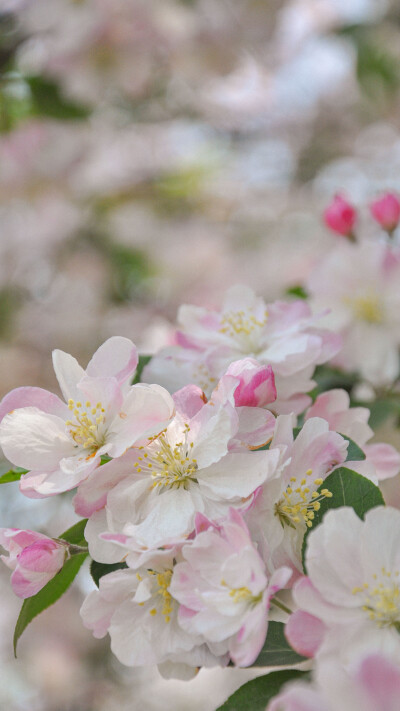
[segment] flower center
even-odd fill
[[[66,420],[66,424],[69,429],[70,435],[77,445],[87,449],[95,451],[103,445],[105,440],[105,429],[104,425],[105,421],[105,410],[99,401],[94,407],[88,400],[85,408],[80,401],[76,402],[72,399],[68,400],[68,407],[73,413],[75,420]]]
[[[221,324],[219,330],[220,333],[227,335],[233,338],[245,352],[252,352],[257,350],[257,342],[262,328],[266,325],[268,318],[268,312],[266,309],[262,320],[257,319],[255,315],[249,310],[245,311],[241,310],[236,312],[232,311],[225,312],[221,317]]]
[[[295,528],[298,523],[305,522],[308,528],[312,528],[315,512],[319,510],[321,502],[324,498],[332,498],[332,493],[327,489],[322,489],[320,493],[314,489],[323,483],[323,479],[319,478],[315,479],[313,483],[305,478],[301,479],[299,485],[296,477],[291,477],[290,482],[281,498],[275,505],[275,515],[278,516],[283,528],[285,525]],[[306,471],[306,477],[312,476],[312,468]]]
[[[149,569],[148,574],[155,577],[158,587],[155,592],[153,597],[161,597],[161,613],[164,617],[166,623],[170,622],[170,618],[173,608],[174,602],[168,588],[170,584],[173,571],[169,569],[161,573]],[[157,614],[157,607],[152,607],[149,612],[153,616]]]
[[[146,449],[143,447],[138,448],[144,452],[135,464],[136,472],[148,474],[153,478],[152,488],[159,489],[168,488],[170,489],[182,487],[188,490],[190,482],[197,482],[195,474],[198,468],[197,460],[189,455],[193,447],[193,442],[188,442],[189,425],[185,424],[183,435],[183,440],[172,445],[168,441],[166,432],[161,433]]]
[[[359,594],[363,599],[362,609],[366,612],[371,620],[375,622],[380,627],[394,626],[400,631],[400,572],[391,573],[382,567],[380,574],[373,574],[373,583],[365,583],[359,587],[355,587],[352,591],[353,596]]]
[[[212,389],[215,387],[216,382],[216,378],[212,376],[210,372],[204,364],[200,363],[193,368],[192,381],[198,385],[207,395],[211,394]]]
[[[363,294],[350,300],[351,305],[356,319],[370,323],[382,323],[384,316],[382,306],[378,295],[373,293]]]
[[[255,595],[251,592],[249,588],[245,586],[238,588],[231,588],[228,595],[232,598],[234,603],[244,602],[248,602],[250,605],[254,605],[260,602],[262,598],[262,593]],[[228,588],[228,585],[224,579],[221,580],[221,585]]]

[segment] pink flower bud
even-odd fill
[[[246,358],[242,360],[233,362],[228,368],[227,375],[233,375],[239,379],[239,383],[235,391],[234,396],[236,406],[264,407],[272,403],[276,400],[277,395],[273,370],[270,365],[263,365],[254,359],[250,358]]]
[[[47,584],[64,565],[66,554],[66,545],[57,542],[41,534],[32,531],[7,528],[2,528],[0,532],[0,544],[9,552],[10,556],[0,556],[4,563],[13,570],[11,578],[11,583],[14,593],[18,596],[25,599],[34,595]]]
[[[345,198],[337,193],[329,206],[324,210],[324,223],[333,231],[347,237],[352,237],[353,233],[353,229],[357,215],[356,211],[352,205],[344,199]]]
[[[370,204],[370,208],[372,216],[381,226],[385,231],[392,232],[397,226],[400,219],[400,202],[396,195],[392,193],[387,193],[379,199]]]

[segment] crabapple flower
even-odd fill
[[[240,359],[249,358],[255,359],[262,365],[270,365],[273,369],[277,394],[267,406],[276,413],[301,412],[311,401],[306,394],[315,386],[311,379],[315,366],[329,360],[340,349],[340,337],[326,330],[317,327],[318,318],[312,315],[310,308],[304,301],[266,303],[248,287],[236,286],[228,290],[221,312],[211,311],[204,308],[187,305],[181,306],[178,316],[177,345],[161,350],[144,369],[142,379],[147,382],[158,382],[172,392],[189,383],[197,384],[208,397],[231,363]],[[269,393],[267,388],[264,396],[268,399]]]
[[[322,524],[308,536],[306,556],[306,568],[309,576],[301,578],[293,587],[293,595],[300,611],[295,613],[286,631],[290,643],[296,650],[302,647],[304,624],[301,612],[308,612],[308,625],[312,623],[310,616],[323,623],[317,653],[318,659],[335,656],[345,664],[349,664],[354,655],[375,652],[386,652],[395,662],[400,663],[400,549],[398,544],[400,533],[400,511],[389,507],[378,507],[367,512],[363,522],[352,509],[344,507],[326,512]]]
[[[380,481],[397,475],[400,470],[400,455],[394,447],[385,443],[366,444],[373,435],[373,430],[367,425],[370,414],[369,408],[360,407],[350,407],[350,398],[346,390],[332,389],[319,395],[313,404],[307,411],[305,415],[305,420],[316,416],[324,419],[328,422],[331,429],[351,438],[362,448],[366,456],[366,460],[347,463],[348,467],[371,479],[375,478]]]
[[[101,456],[119,457],[137,441],[159,433],[166,425],[174,412],[174,405],[169,393],[157,385],[128,385],[137,364],[136,347],[126,338],[114,337],[107,340],[95,353],[85,371],[72,356],[56,349],[53,354],[53,362],[56,375],[67,404],[63,403],[57,396],[39,388],[18,388],[6,395],[0,405],[0,443],[6,456],[13,464],[31,470],[21,478],[21,492],[28,496],[36,497],[53,495],[74,488],[100,464]]]
[[[261,407],[266,407],[276,400],[277,395],[273,370],[270,365],[263,365],[253,358],[246,358],[242,360],[235,361],[229,365],[226,372],[226,376],[232,376],[238,378],[239,382],[234,391],[234,401],[236,406]]]
[[[295,574],[302,570],[301,553],[302,542],[307,528],[312,528],[315,512],[319,510],[321,500],[332,497],[331,491],[324,488],[317,492],[324,480],[336,466],[343,463],[346,459],[348,443],[340,434],[330,431],[328,423],[323,419],[315,417],[308,419],[295,439],[293,433],[293,416],[281,415],[276,419],[276,427],[269,451],[279,453],[279,462],[272,477],[268,478],[258,492],[253,505],[245,516],[254,540],[258,543],[260,550],[266,562],[271,551],[272,555],[271,563],[272,568],[284,564],[291,565]]]
[[[96,638],[104,637],[108,632],[111,638],[111,649],[120,662],[128,666],[143,666],[175,662],[187,664],[191,666],[227,664],[226,656],[219,659],[208,650],[201,637],[189,634],[183,630],[178,621],[179,604],[170,592],[171,580],[176,559],[180,559],[179,547],[172,547],[166,550],[149,552],[141,556],[140,563],[133,569],[129,568],[109,573],[101,578],[98,590],[91,592],[82,605],[81,614],[85,627],[90,628]]]
[[[398,224],[400,219],[400,202],[397,196],[392,193],[387,193],[379,199],[371,203],[370,208],[372,216],[381,227],[386,231],[390,233],[394,231]]]
[[[279,451],[253,451],[248,445],[239,443],[243,438],[241,431],[243,409],[253,411],[259,408],[235,408],[230,401],[223,398],[220,402],[211,400],[205,404],[197,387],[189,386],[178,393],[176,415],[164,431],[139,447],[133,447],[124,456],[105,465],[101,469],[107,468],[107,476],[97,492],[95,479],[83,486],[78,495],[79,513],[88,502],[94,512],[87,525],[85,533],[92,556],[103,562],[113,562],[120,559],[120,554],[114,559],[115,551],[108,551],[106,542],[99,539],[99,533],[110,531],[130,536],[144,547],[159,547],[192,533],[196,512],[202,513],[211,519],[219,520],[226,515],[229,507],[242,508],[246,507],[257,488],[275,471],[279,458]],[[104,493],[108,484],[109,488],[104,509]],[[245,416],[245,424],[249,424]],[[195,409],[201,403],[202,407]],[[263,416],[267,413],[261,410]]]
[[[324,222],[334,232],[346,237],[352,237],[357,215],[356,211],[352,205],[341,195],[335,195],[330,205],[324,210]]]
[[[253,544],[247,527],[238,511],[230,508],[227,518],[218,525],[206,521],[202,515],[197,516],[196,528],[200,530],[194,539],[182,547],[183,561],[178,563],[174,569],[170,589],[173,596],[181,605],[178,614],[178,622],[189,634],[202,636],[211,645],[216,645],[220,652],[228,652],[232,660],[239,666],[249,666],[255,661],[264,643],[268,627],[268,615],[271,599],[277,591],[285,587],[292,573],[291,568],[283,567],[275,571],[269,580],[266,572],[265,565]]]
[[[358,708],[364,711],[398,711],[400,694],[400,668],[386,655],[375,653],[365,657],[353,664],[350,670],[344,669],[337,661],[331,660],[317,667],[316,674],[316,682],[311,684],[297,683],[288,684],[278,696],[273,699],[267,707],[267,711],[353,711]]]
[[[9,556],[0,555],[1,560],[13,571],[11,578],[11,584],[14,592],[17,596],[25,599],[34,595],[46,585],[59,571],[63,567],[67,554],[67,545],[53,540],[42,534],[28,530],[23,530],[3,527],[0,531],[0,545],[9,552]]]
[[[329,309],[329,313],[323,319],[323,324],[341,335],[343,339],[343,346],[339,354],[332,359],[333,364],[347,371],[357,371],[374,386],[389,385],[399,374],[400,318],[400,253],[389,244],[368,241],[359,244],[341,243],[320,262],[310,276],[306,288],[312,298],[313,308],[318,312],[324,309]]]

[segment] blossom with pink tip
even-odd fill
[[[71,355],[58,350],[53,352],[53,362],[56,375],[67,404],[63,403],[57,396],[40,388],[22,387],[10,392],[0,403],[0,443],[7,458],[15,465],[31,470],[21,478],[20,489],[25,495],[33,497],[49,496],[74,488],[99,466],[102,454],[117,458],[137,441],[158,434],[168,423],[174,413],[174,403],[169,393],[158,385],[128,384],[137,366],[136,348],[130,339],[114,337],[109,339],[96,351],[85,371]]]
[[[264,563],[253,544],[247,526],[238,511],[230,509],[227,517],[216,526],[210,522],[207,529],[203,516],[198,523],[200,531],[193,540],[182,547],[183,561],[178,563],[174,569],[170,587],[171,594],[181,605],[178,612],[178,620],[183,629],[192,635],[201,635],[211,647],[221,653],[228,652],[232,660],[239,666],[249,666],[255,661],[264,643],[268,627],[268,611],[273,597],[277,591],[285,587],[291,575],[291,568],[281,567],[268,577]]]
[[[11,584],[14,592],[17,596],[25,599],[34,595],[46,585],[62,568],[67,554],[67,545],[56,541],[42,534],[28,530],[23,530],[3,527],[0,531],[0,545],[9,552],[9,556],[0,555],[1,560],[13,571],[11,578]]]
[[[294,650],[304,649],[309,643],[304,641],[305,630],[312,628],[317,659],[323,660],[335,657],[347,666],[356,655],[386,651],[396,663],[400,664],[400,637],[398,632],[400,624],[400,549],[398,543],[400,535],[400,512],[395,508],[379,506],[367,512],[363,522],[352,509],[347,507],[327,511],[322,522],[308,537],[305,561],[308,577],[303,577],[294,584],[293,597],[300,611],[308,614],[307,620],[296,611],[286,629],[286,634]]]
[[[390,233],[397,227],[400,219],[400,200],[394,193],[385,193],[381,198],[371,203],[370,207],[371,213],[376,222],[386,231]]]
[[[325,478],[339,465],[346,461],[348,443],[340,434],[330,431],[328,423],[321,418],[313,417],[307,420],[295,439],[293,432],[294,420],[292,415],[282,415],[277,418],[274,435],[268,451],[278,454],[279,460],[273,475],[267,478],[258,491],[253,505],[245,515],[246,521],[261,554],[266,562],[272,569],[281,565],[290,565],[295,578],[302,570],[302,558],[301,551],[303,539],[307,528],[312,528],[315,512],[319,510],[321,500],[332,497],[330,490],[321,487]]]
[[[267,399],[274,395],[270,376],[264,370],[265,385],[261,388],[261,380],[257,387],[258,398],[263,397],[266,406],[275,413],[301,412],[311,403],[307,393],[315,386],[312,377],[316,366],[325,362],[340,350],[341,338],[332,332],[319,328],[318,317],[313,315],[309,306],[304,300],[288,302],[279,301],[267,304],[248,287],[237,285],[227,291],[221,311],[215,311],[196,306],[184,305],[179,308],[178,318],[177,345],[162,349],[143,370],[142,379],[147,382],[157,382],[173,392],[190,383],[198,385],[209,397],[220,379],[234,361],[250,359],[273,369],[276,395],[268,404]],[[243,388],[247,382],[249,372],[244,377]]]
[[[400,695],[400,670],[398,664],[394,663],[388,654],[376,652],[354,660],[348,669],[343,668],[337,660],[330,660],[317,666],[314,680],[310,685],[303,682],[293,682],[286,685],[280,693],[268,705],[266,711],[353,711],[358,708],[367,711],[398,711]]]
[[[342,348],[332,360],[332,364],[346,371],[358,373],[374,386],[388,386],[398,377],[400,370],[399,352],[400,342],[400,251],[392,245],[378,241],[365,241],[358,243],[346,242],[339,242],[315,267],[306,284],[307,291],[310,295],[312,308],[318,313],[326,311],[321,324],[342,336]]]
[[[385,443],[366,444],[374,434],[368,423],[370,412],[368,408],[362,407],[350,407],[350,398],[347,392],[341,389],[332,389],[319,395],[313,404],[307,411],[305,415],[305,421],[313,417],[321,417],[329,423],[330,429],[340,433],[354,440],[363,450],[366,456],[365,460],[350,462],[345,465],[370,479],[375,479],[379,481],[396,476],[400,470],[400,454],[392,445]]]
[[[324,222],[331,230],[346,237],[350,237],[353,235],[353,231],[357,216],[355,208],[341,195],[336,194],[329,206],[324,210]]]
[[[234,407],[234,393],[238,379],[232,378],[232,382],[225,381],[214,398],[204,404],[200,388],[188,386],[175,394],[176,414],[164,431],[158,436],[129,449],[123,456],[102,466],[97,476],[80,485],[75,501],[76,510],[81,515],[90,515],[85,533],[91,554],[97,560],[107,563],[119,561],[120,553],[98,536],[106,531],[131,536],[140,545],[154,548],[165,545],[190,534],[193,530],[196,513],[202,513],[211,519],[219,520],[227,514],[229,507],[241,509],[248,507],[259,486],[269,477],[273,476],[279,459],[279,451],[253,451],[254,440],[260,446],[271,437],[275,420],[270,412],[261,408]]]
[[[168,549],[144,552],[137,561],[135,567],[116,571],[103,576],[100,581],[99,590],[92,591],[82,605],[81,614],[85,627],[90,628],[96,638],[104,637],[108,632],[111,638],[111,649],[120,662],[128,666],[162,665],[168,662],[191,667],[205,666],[226,665],[228,659],[226,654],[215,655],[209,649],[200,635],[188,634],[180,625],[178,619],[179,603],[173,596],[171,589],[171,580],[176,561],[182,559],[179,546],[173,546]],[[127,544],[121,543],[129,552],[129,540]]]

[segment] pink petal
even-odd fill
[[[86,372],[88,376],[97,378],[100,377],[115,377],[120,384],[124,382],[132,376],[136,369],[138,361],[137,351],[135,345],[127,338],[116,336],[110,338],[101,345],[94,354],[87,367]]]
[[[192,385],[187,385],[174,393],[173,398],[177,412],[184,417],[190,419],[196,415],[198,411],[202,408],[207,401],[203,391],[198,386]]]
[[[33,387],[21,387],[13,390],[4,397],[0,404],[0,421],[8,414],[17,409],[27,407],[34,407],[46,413],[58,416],[63,419],[67,419],[69,415],[69,411],[66,405],[55,395],[41,388]]]
[[[309,657],[314,657],[318,650],[323,640],[326,628],[323,622],[319,619],[308,613],[301,610],[296,610],[290,617],[285,627],[285,636],[295,651],[304,656]]]
[[[372,462],[375,467],[377,479],[381,481],[396,476],[400,470],[400,453],[392,446],[385,443],[377,443],[375,444],[364,445],[364,450],[367,460]]]

